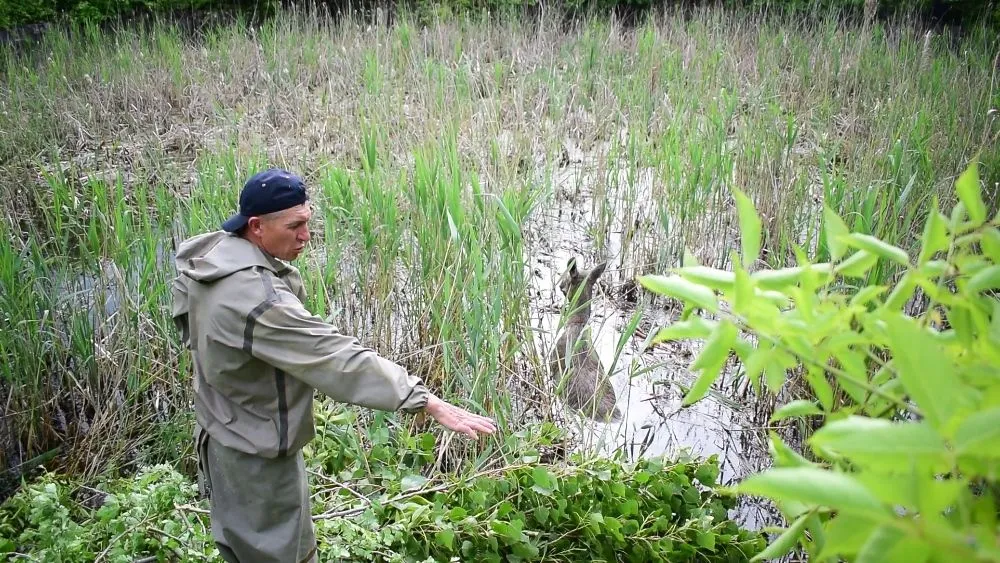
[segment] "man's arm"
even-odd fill
[[[307,311],[295,297],[279,290],[281,298],[265,304],[248,329],[251,355],[301,380],[337,401],[385,411],[401,410],[411,412],[422,410],[449,429],[475,437],[477,432],[492,433],[496,430],[494,421],[450,404],[431,394],[419,378],[408,374],[404,368],[361,345],[355,337],[340,333],[334,326]]]
[[[279,298],[262,304],[256,316],[251,312],[245,340],[249,342],[249,352],[255,357],[306,383],[338,401],[385,411],[415,411],[424,408],[428,398],[428,391],[419,378],[409,375],[403,367],[378,355],[375,351],[363,346],[353,336],[342,334],[333,326],[307,311],[295,297],[278,289]]]

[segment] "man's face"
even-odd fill
[[[312,215],[310,204],[306,203],[267,216],[251,218],[248,224],[249,229],[264,250],[273,256],[286,261],[291,261],[297,258],[301,253],[310,239],[308,223]]]

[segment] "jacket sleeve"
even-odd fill
[[[428,398],[428,390],[419,378],[408,374],[403,367],[378,355],[375,351],[362,346],[356,338],[340,333],[337,328],[309,312],[291,292],[279,289],[277,298],[263,303],[250,314],[245,332],[244,345],[253,356],[302,381],[338,401],[385,411],[401,411],[411,412],[424,408]]]

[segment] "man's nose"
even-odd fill
[[[304,228],[300,233],[298,239],[302,242],[308,242],[310,239],[310,234],[308,228]]]

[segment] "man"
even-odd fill
[[[222,230],[192,237],[180,245],[175,259],[179,274],[173,284],[173,318],[193,358],[197,445],[200,473],[210,490],[212,534],[225,561],[248,563],[316,561],[316,545],[310,513],[309,492],[301,448],[314,437],[312,402],[315,389],[338,401],[386,411],[425,412],[445,427],[472,437],[495,432],[495,422],[447,403],[430,393],[420,380],[304,309],[304,286],[297,269],[287,264],[301,254],[310,238],[308,225],[311,215],[305,185],[300,177],[281,169],[271,169],[250,177],[241,191],[239,212],[223,223]]]

